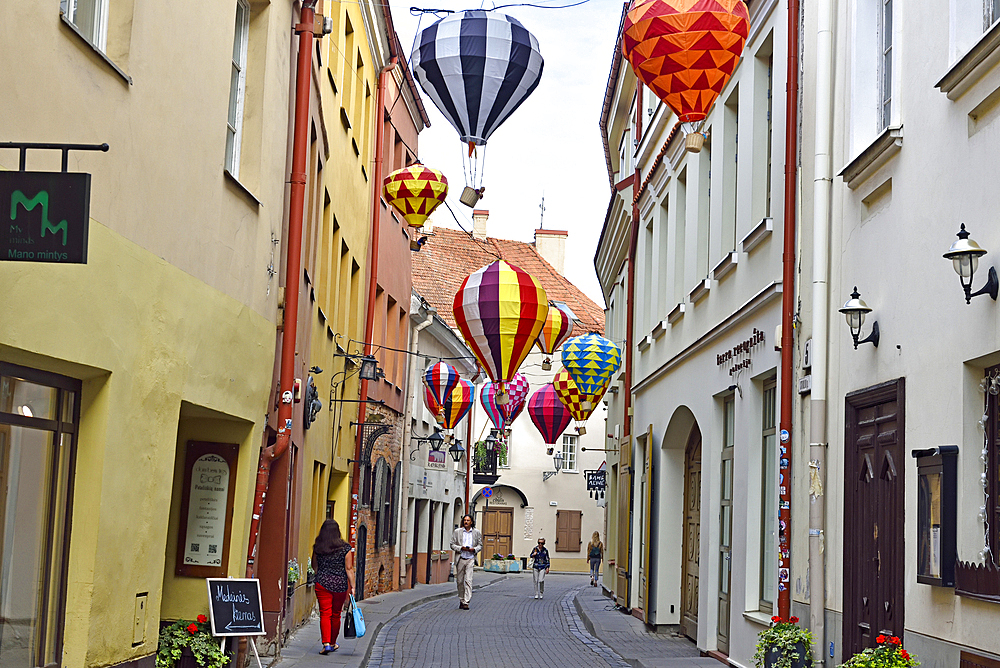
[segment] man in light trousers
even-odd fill
[[[472,594],[472,588],[475,556],[480,552],[483,546],[482,533],[474,527],[472,515],[464,515],[462,519],[462,526],[454,531],[451,542],[451,549],[456,553],[455,566],[456,581],[460,602],[459,609],[469,610],[469,604]]]

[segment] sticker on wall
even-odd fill
[[[783,445],[779,447],[780,453],[781,456],[785,456],[787,453],[787,447]]]
[[[786,494],[786,487],[783,485],[779,487],[779,495],[783,496],[784,495]]]
[[[784,483],[784,473],[779,473],[779,485],[783,485]]]
[[[789,557],[789,550],[786,548],[784,548],[780,550],[780,557],[783,559],[788,559]]]
[[[789,459],[787,458],[781,458],[780,461],[780,468],[785,469],[789,468]]]
[[[785,520],[779,520],[779,531],[783,534],[786,530],[786,524]]]
[[[783,591],[787,590],[787,585],[783,582],[779,582],[778,587],[779,591]]]
[[[780,432],[780,440],[783,444],[784,443],[788,442],[789,438],[789,434],[788,430],[782,429]]]
[[[789,568],[780,568],[779,571],[779,580],[782,582],[789,582]]]
[[[780,509],[790,509],[790,505],[788,501],[781,501],[779,505]]]

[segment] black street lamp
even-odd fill
[[[444,438],[439,431],[434,431],[436,432],[425,440],[430,444],[431,449],[436,452],[440,450],[444,442]]]
[[[958,240],[954,242],[947,252],[942,255],[947,259],[951,259],[955,270],[958,274],[965,293],[967,304],[971,303],[971,297],[983,294],[988,294],[996,302],[1000,285],[995,268],[990,268],[986,285],[975,293],[972,292],[972,280],[978,266],[979,258],[989,252],[969,237],[970,235],[962,222],[960,230],[957,234]]]
[[[873,322],[871,334],[863,340],[859,340],[861,329],[866,315],[873,310],[861,298],[856,286],[850,298],[839,311],[845,315],[853,338],[855,350],[862,343],[871,343],[877,348],[879,343],[880,333],[878,322]]]
[[[378,369],[377,360],[374,356],[368,355],[360,357],[361,366],[359,376],[361,380],[372,381],[378,380]]]
[[[460,439],[456,439],[448,450],[449,453],[452,457],[455,463],[461,462],[460,461],[465,452],[465,450],[461,444]]]

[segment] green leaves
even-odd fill
[[[207,622],[193,622],[189,620],[180,620],[160,630],[158,649],[155,660],[155,668],[173,668],[180,659],[185,647],[193,654],[199,665],[205,668],[223,668],[231,659],[222,652],[219,642],[212,636]],[[188,627],[193,625],[198,628],[195,633],[189,632]]]

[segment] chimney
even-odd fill
[[[567,231],[544,229],[536,229],[534,244],[538,253],[561,275],[565,275],[565,248],[568,235]]]
[[[487,222],[489,215],[489,211],[474,209],[473,212],[473,219],[474,223],[473,228],[473,238],[479,240],[485,240],[487,237]]]

